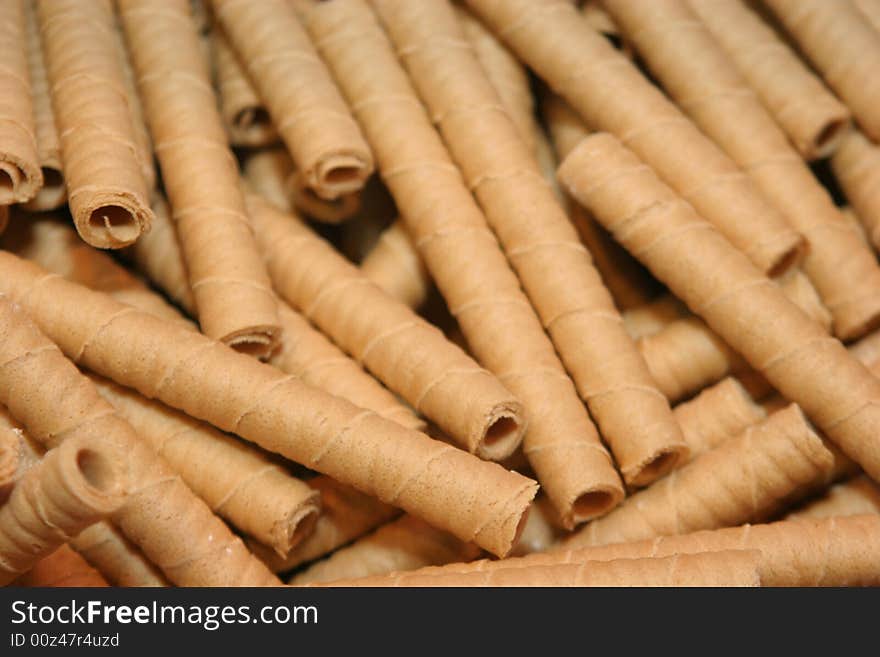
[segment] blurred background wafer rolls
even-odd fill
[[[430,275],[413,243],[403,220],[397,219],[383,231],[375,245],[360,264],[363,274],[389,295],[416,310],[424,303],[431,289]]]
[[[0,73],[0,205],[26,202],[34,198],[43,184],[43,179],[37,147],[35,119],[27,54],[28,32],[25,13],[25,0],[4,0],[0,6],[0,61],[4,62]]]
[[[121,16],[144,104],[191,283],[199,322],[204,333],[252,355],[266,357],[280,338],[276,304],[268,277],[258,253],[239,187],[237,165],[229,149],[216,105],[203,51],[186,0],[162,3],[127,0],[120,3]]]
[[[100,0],[83,5],[75,0],[41,1],[37,3],[40,28],[54,114],[60,138],[63,171],[71,213],[78,231],[86,242],[102,248],[119,248],[130,244],[151,227],[152,213],[149,204],[149,189],[138,154],[138,148],[126,93],[122,65],[118,56],[115,20],[110,0]]]
[[[817,181],[716,39],[684,1],[666,0],[644,3],[616,0],[606,0],[605,5],[620,24],[650,69],[680,106],[750,177],[763,194],[782,214],[791,226],[806,238],[809,246],[803,261],[803,268],[817,289],[834,319],[834,334],[843,339],[855,339],[880,323],[880,269],[873,254],[853,233],[834,205],[829,194]]]
[[[799,262],[804,248],[803,239],[763,197],[752,181],[672,103],[644,77],[628,59],[617,51],[583,19],[578,10],[565,0],[467,0],[467,5],[506,41],[514,52],[581,114],[591,128],[613,133],[653,167],[663,179],[689,201],[715,225],[764,272],[780,273]]]
[[[66,544],[47,556],[42,558],[26,573],[15,580],[15,586],[36,587],[109,587],[108,583],[101,573],[88,564],[86,560]]]
[[[152,562],[116,528],[107,520],[90,526],[70,541],[70,545],[114,585],[126,587],[167,587],[171,585],[156,565]]]
[[[823,494],[787,515],[785,519],[824,518],[870,514],[880,514],[880,486],[864,475],[859,475],[846,481],[833,485]]]
[[[569,191],[597,217],[631,253],[637,256],[662,281],[789,400],[798,403],[826,436],[874,477],[880,477],[880,381],[802,311],[686,202],[664,185],[650,169],[610,134],[587,137],[560,167],[559,174]]]
[[[373,169],[372,155],[348,109],[287,0],[265,0],[255,3],[248,0],[212,0],[211,5],[218,21],[247,69],[281,136],[309,187],[321,198],[334,199],[362,188]]]

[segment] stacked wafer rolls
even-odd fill
[[[137,74],[137,78],[176,223],[202,330],[208,335],[256,356],[265,356],[275,347],[280,332],[275,301],[265,269],[259,259],[239,187],[236,166],[228,147],[214,99],[206,64],[186,0],[157,4],[128,0],[120,4],[121,16]]]
[[[287,0],[268,0],[257,3],[240,0],[211,0],[211,6],[234,48],[243,61],[281,136],[309,187],[320,197],[331,200],[360,189],[372,171],[372,156],[346,106]]]
[[[880,268],[869,249],[864,247],[843,220],[827,192],[821,187],[737,69],[732,60],[686,3],[673,0],[644,3],[610,0],[605,3],[666,90],[705,133],[713,138],[750,177],[765,196],[810,243],[802,265],[834,317],[834,333],[843,339],[859,337],[880,322]]]
[[[786,298],[784,294],[690,206],[661,182],[654,173],[610,134],[587,137],[560,167],[560,176],[573,196],[589,207],[601,222],[662,281],[789,400],[798,403],[829,439],[874,477],[880,477],[880,383],[835,340]],[[749,327],[762,326],[760,338],[753,335]],[[674,233],[676,240],[662,239]]]
[[[71,212],[78,231],[85,241],[102,248],[119,248],[132,243],[151,226],[152,212],[149,206],[148,185],[138,153],[137,140],[125,89],[124,72],[118,54],[118,40],[111,2],[105,0],[84,5],[71,1],[41,1],[36,3],[54,114],[60,137],[63,170]]]
[[[0,205],[25,202],[34,198],[44,183],[37,148],[36,131],[27,53],[28,32],[26,21],[24,0],[4,0],[0,10],[0,54],[4,66],[0,74],[0,161]]]
[[[292,216],[283,214],[261,199],[249,195],[247,202],[273,282],[282,295],[383,382],[409,401],[415,409],[430,418],[464,448],[485,458],[500,460],[510,455],[520,443],[524,429],[521,405],[494,376],[480,367],[460,349],[446,340],[440,331],[415,315],[409,308],[387,296],[341,256]],[[299,252],[299,258],[291,259],[284,255],[292,251]]]
[[[4,505],[0,509],[0,584],[8,583],[88,526],[117,510],[123,502],[128,484],[120,447],[112,441],[94,436],[78,436],[66,441],[50,451],[23,476]]]
[[[644,486],[669,471],[687,452],[665,397],[657,390],[640,355],[625,330],[611,298],[560,204],[544,181],[512,122],[507,118],[494,91],[475,57],[468,52],[463,34],[447,0],[433,0],[416,4],[394,0],[373,0],[373,4],[468,184],[475,194],[565,365],[609,446],[626,483]],[[539,225],[533,221],[534,212],[543,217]]]
[[[373,148],[382,177],[391,192],[426,265],[466,337],[472,353],[522,401],[530,424],[524,438],[524,451],[534,471],[567,524],[574,524],[609,510],[622,498],[622,485],[597,434],[561,364],[480,211],[435,130],[369,7],[361,0],[317,4],[310,14],[307,26],[322,56],[326,59]],[[365,75],[361,61],[372,61],[370,75]]]

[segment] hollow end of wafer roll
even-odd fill
[[[851,121],[848,113],[842,112],[839,115],[827,118],[824,122],[816,126],[812,133],[813,135],[808,143],[801,149],[808,161],[819,160],[830,156],[835,152],[851,126]]]
[[[0,155],[0,191],[0,204],[9,204],[28,201],[36,195],[43,183],[42,175],[40,171],[19,158],[7,153]]]
[[[275,348],[280,340],[281,334],[279,327],[268,325],[247,328],[222,337],[220,341],[227,345],[236,351],[262,360],[267,358]]]
[[[333,199],[324,199],[306,184],[302,177],[295,170],[289,177],[285,183],[290,201],[296,209],[316,221],[333,224],[340,223],[354,216],[361,209],[361,196],[360,189],[339,196]]]
[[[44,165],[41,168],[43,179],[43,185],[37,192],[32,199],[22,206],[29,211],[46,211],[56,209],[60,207],[66,203],[67,196],[67,192],[63,174],[59,167]]]
[[[122,502],[124,490],[120,456],[106,444],[99,449],[94,446],[76,441],[68,441],[57,448],[69,452],[61,462],[60,468],[62,476],[72,490],[93,509],[104,514],[109,514],[118,509]]]
[[[688,460],[689,450],[685,443],[670,445],[659,450],[627,472],[623,473],[629,487],[634,488],[644,487],[675,469]]]
[[[318,160],[314,172],[306,172],[306,181],[319,197],[328,200],[333,200],[345,195],[351,194],[362,189],[367,179],[372,173],[372,164],[354,154],[332,153]]]
[[[489,418],[477,443],[474,453],[484,460],[499,461],[509,457],[521,443],[527,424],[523,419],[523,408],[506,405],[492,409]]]
[[[620,504],[624,497],[623,490],[611,486],[598,486],[579,492],[569,507],[570,511],[559,519],[565,528],[570,530],[578,525],[606,514]]]
[[[275,134],[275,129],[268,111],[261,105],[241,107],[230,119],[231,128],[234,132],[233,136],[240,145],[251,145],[256,146],[265,144],[273,141]]]
[[[135,242],[141,234],[148,231],[152,222],[152,211],[119,194],[97,194],[91,203],[83,204],[73,218],[78,232],[84,241],[98,248],[122,248]]]
[[[292,512],[278,528],[282,535],[273,544],[277,546],[286,546],[286,550],[281,551],[276,548],[276,552],[283,558],[313,532],[317,521],[320,515],[320,497],[316,491],[315,503],[304,505]]]

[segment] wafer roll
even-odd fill
[[[84,528],[116,511],[123,502],[128,483],[123,463],[124,458],[114,441],[93,437],[82,436],[73,438],[48,451],[41,461],[27,472],[14,488],[8,500],[0,509],[0,584],[6,584],[28,570],[40,559],[48,555]]]
[[[880,33],[880,4],[875,0],[853,0],[856,7],[868,20],[872,27]]]
[[[28,1],[23,3],[27,30],[27,57],[36,135],[37,152],[42,173],[43,184],[34,197],[24,205],[27,209],[39,211],[55,209],[65,204],[67,198],[61,161],[60,141],[55,120],[37,16],[35,2]]]
[[[870,514],[880,514],[880,487],[863,474],[847,481],[833,485],[827,492],[811,502],[787,515],[785,519],[824,518]]]
[[[858,130],[851,130],[844,138],[831,160],[833,171],[849,202],[855,210],[857,216],[874,248],[880,248],[880,178],[880,148]]]
[[[624,324],[628,332],[633,338],[637,339],[655,334],[674,321],[687,315],[687,309],[682,302],[672,295],[664,294],[649,302],[629,309],[622,313]]]
[[[880,477],[880,382],[841,345],[785,297],[784,293],[752,265],[685,202],[680,199],[614,138],[608,134],[588,137],[560,166],[560,177],[577,200],[590,207],[597,218],[662,281],[775,387],[786,399],[798,403],[829,439],[874,477]]]
[[[633,64],[591,28],[566,0],[467,0],[467,5],[504,39],[514,52],[577,110],[591,128],[612,132],[654,168],[665,180],[692,203],[764,272],[779,273],[796,264],[802,255],[803,240],[765,200],[752,182],[722,151],[637,71]]]
[[[265,357],[272,351],[280,336],[276,304],[264,266],[260,261],[239,187],[237,167],[226,141],[197,34],[185,0],[170,0],[160,5],[140,0],[125,0],[120,3],[121,14],[161,167],[195,300],[200,326],[205,334],[255,356]]]
[[[285,469],[251,447],[158,402],[145,399],[137,393],[96,377],[90,377],[98,390],[149,444],[216,513],[241,530],[284,555],[312,531],[320,509],[320,494],[305,483],[291,476]]]
[[[470,560],[477,557],[481,551],[475,545],[462,542],[445,532],[438,530],[411,516],[406,515],[401,518],[383,526],[371,534],[358,540],[348,547],[339,550],[327,559],[316,563],[296,575],[288,582],[292,585],[299,585],[325,583],[337,580],[353,579],[416,569],[427,566]]]
[[[331,200],[360,189],[373,170],[372,155],[348,109],[287,0],[265,0],[255,3],[244,0],[212,0],[211,4],[219,21],[267,107],[281,136],[308,185],[319,197]]]
[[[130,542],[114,527],[108,522],[99,522],[86,529],[71,541],[70,545],[92,565],[96,568],[114,585],[128,587],[166,587],[170,585],[157,567],[143,555],[139,549]]]
[[[27,33],[24,0],[4,0],[0,6],[0,59],[4,63],[0,73],[0,155],[0,205],[26,202],[34,197],[43,184],[43,179],[37,147],[33,102],[27,55]]]
[[[251,540],[248,546],[275,572],[284,572],[325,555],[390,521],[399,515],[399,510],[385,504],[373,497],[367,496],[328,477],[320,476],[310,480],[308,484],[320,493],[322,510],[312,533],[296,546],[283,558],[273,551],[259,543]]]
[[[539,565],[514,568],[499,568],[484,572],[428,574],[404,573],[331,582],[328,586],[409,587],[613,587],[754,587],[762,585],[757,569],[761,554],[755,550],[710,552],[654,558],[622,559],[603,561],[588,561],[577,564]]]
[[[530,421],[523,449],[541,484],[569,526],[605,512],[622,498],[622,484],[570,380],[474,199],[432,125],[375,17],[362,0],[346,0],[316,5],[306,26],[332,70],[374,150],[382,176],[431,275],[466,337],[471,352],[521,400]],[[372,62],[367,76],[362,61]]]
[[[163,460],[156,456],[99,395],[93,386],[34,325],[21,309],[3,296],[0,300],[0,399],[38,441],[50,448],[81,436],[91,437],[100,436],[112,441],[122,455],[122,468],[127,479],[127,499],[113,517],[130,539],[176,583],[187,585],[270,585],[278,582],[185,485]],[[126,306],[107,300],[125,313]],[[181,328],[181,334],[192,336],[196,334]],[[64,281],[50,276],[48,280]],[[88,294],[96,294],[75,286]]]
[[[791,405],[700,456],[651,487],[633,495],[608,515],[589,523],[566,541],[568,547],[601,545],[738,525],[760,517],[789,495],[817,480],[832,468],[833,457],[813,431],[796,405]]]
[[[499,105],[498,97],[470,50],[447,0],[413,3],[397,0],[372,0],[419,93],[434,118],[469,187],[473,189],[542,322],[609,447],[627,484],[644,486],[667,472],[686,456],[686,449],[666,399],[660,394],[636,348],[626,332],[611,297],[561,206],[540,174],[535,161]],[[535,213],[543,218],[535,223]]]
[[[249,195],[247,203],[270,274],[278,292],[383,382],[432,420],[460,445],[484,458],[500,460],[510,455],[520,443],[524,429],[521,405],[490,373],[482,369],[461,350],[446,340],[441,332],[386,295],[361,274],[358,269],[291,215],[285,215],[257,197]],[[298,258],[289,258],[288,253],[298,253]]]
[[[496,554],[505,554],[515,542],[537,485],[532,480],[474,457],[316,389],[213,340],[118,303],[110,298],[46,273],[37,266],[0,251],[0,289],[24,305],[31,316],[82,366],[225,430],[231,432],[397,506]],[[210,572],[229,578],[235,575],[233,568],[220,568],[214,563]],[[147,557],[164,565],[146,549]],[[211,536],[213,531],[200,531],[199,536]],[[232,549],[230,557],[240,554]]]
[[[39,560],[30,570],[15,581],[15,586],[36,587],[106,587],[110,585],[100,572],[91,567],[81,556],[65,544],[47,556]]]
[[[426,300],[431,288],[430,275],[409,235],[404,221],[398,219],[381,234],[376,244],[362,261],[360,268],[364,275],[390,296],[415,309],[419,308]]]
[[[880,98],[880,83],[876,78],[875,72],[880,64],[880,39],[866,18],[852,2],[828,2],[824,0],[761,0],[785,29],[831,88],[847,105],[861,128],[873,139],[880,140],[880,115],[875,111]]]
[[[843,340],[858,337],[880,323],[880,268],[872,254],[849,229],[828,193],[817,181],[711,33],[683,1],[667,0],[645,3],[610,0],[605,4],[630,37],[649,67],[684,111],[742,167],[766,197],[807,240],[810,246],[802,266],[814,284],[834,319],[834,333]]]
[[[264,146],[274,143],[278,140],[278,134],[266,108],[260,99],[249,78],[247,72],[232,49],[222,29],[216,27],[210,31],[210,40],[213,74],[220,101],[220,112],[231,144],[235,146],[255,147]]]
[[[151,227],[152,213],[149,206],[148,186],[139,158],[134,129],[125,90],[124,74],[119,60],[116,30],[111,3],[105,0],[83,4],[75,0],[41,1],[37,3],[40,27],[54,113],[60,137],[63,170],[71,212],[78,231],[85,241],[100,248],[119,248],[132,243]]]
[[[288,183],[295,170],[292,159],[283,147],[275,146],[255,150],[245,155],[242,159],[241,167],[243,179],[247,189],[258,194],[280,209],[290,212],[293,208]]]
[[[558,514],[546,496],[540,495],[534,502],[525,527],[517,545],[511,555],[520,556],[536,552],[544,552],[566,535]]]
[[[748,6],[738,0],[687,0],[690,7],[711,32],[713,37],[724,50],[801,155],[809,161],[829,156],[835,151],[850,122],[850,111],[824,85],[775,30],[769,26]]]

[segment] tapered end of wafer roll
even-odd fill
[[[122,248],[135,242],[141,234],[149,231],[153,218],[152,212],[145,203],[140,203],[134,196],[122,191],[116,192],[88,190],[88,198],[83,198],[86,194],[81,195],[74,211],[74,223],[79,234],[86,242],[98,248]],[[74,196],[71,200],[73,209]]]

